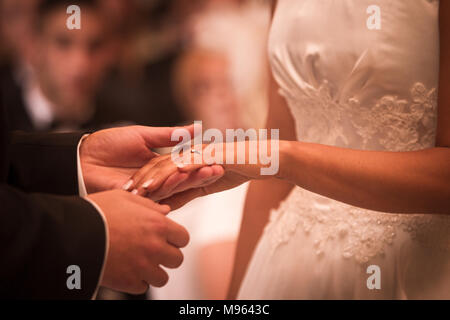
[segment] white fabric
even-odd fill
[[[82,170],[80,156],[80,148],[82,143],[89,135],[90,134],[85,134],[80,140],[80,141],[77,147],[77,167],[78,183],[79,193],[80,197],[86,197],[88,194],[85,186],[83,173]]]
[[[38,82],[34,81],[31,79],[27,81],[22,81],[22,84],[24,92],[23,96],[26,110],[35,129],[44,131],[51,129],[52,125],[56,118],[55,109],[54,105],[44,94]],[[87,107],[82,110],[81,109],[74,113],[70,117],[71,121],[69,124],[67,121],[60,124],[57,128],[52,131],[56,132],[70,132],[79,130],[79,124],[85,123],[88,120],[93,116],[94,110],[92,107]],[[72,108],[71,106],[66,108]]]
[[[171,270],[167,270],[171,281],[163,288],[152,288],[151,298],[157,300],[200,300],[205,299],[205,294],[202,290],[199,271],[199,255],[203,247],[223,241],[236,241],[240,228],[240,224],[248,183],[237,188],[216,194],[196,199],[180,209],[172,212],[169,216],[171,219],[187,228],[191,236],[189,245],[183,249],[184,259],[183,265],[179,269]]]
[[[32,122],[35,128],[39,130],[45,130],[49,129],[54,119],[54,114],[53,109],[49,100],[45,97],[37,83],[30,81],[30,84],[24,84],[24,94],[25,106]]]
[[[428,0],[279,0],[270,35],[269,52],[273,73],[296,121],[298,140],[362,150],[412,151],[433,147],[436,131],[439,58],[438,1]],[[278,209],[274,211],[254,254],[239,294],[239,299],[412,299],[425,298],[450,299],[450,217],[435,215],[395,215],[360,209],[320,196],[296,187]],[[367,268],[371,265],[378,265],[381,271],[381,290],[369,290]],[[370,30],[367,25],[368,18],[367,7],[377,5],[381,10],[381,29]]]

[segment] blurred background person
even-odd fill
[[[183,251],[185,259],[181,270],[168,270],[171,281],[166,287],[152,289],[151,294],[153,299],[186,299],[190,300],[205,299],[224,299],[231,276],[234,252],[247,186],[244,185],[238,188],[218,194],[195,200],[170,215],[173,220],[184,224],[191,234],[191,240],[189,246]],[[199,48],[190,48],[180,59],[176,66],[174,78],[178,101],[183,104],[185,117],[191,120],[202,120],[204,130],[211,128],[220,129],[223,133],[228,128],[237,128],[241,125],[238,102],[229,73],[229,63],[226,54]],[[161,153],[171,152],[168,150]]]
[[[38,0],[33,7],[34,14],[29,13],[27,22],[32,28],[28,31],[26,40],[27,46],[16,47],[18,52],[17,57],[26,57],[25,63],[19,61],[15,62],[28,67],[29,72],[24,76],[7,79],[1,83],[6,95],[10,125],[12,129],[32,131],[47,131],[51,130],[68,131],[84,128],[98,128],[105,124],[102,120],[100,110],[96,104],[96,96],[111,61],[108,46],[111,35],[101,9],[96,1],[81,0],[77,2],[82,9],[82,30],[70,30],[65,26],[69,16],[66,11],[71,1]],[[3,7],[10,5],[8,0],[3,0]]]
[[[251,123],[256,119],[259,124],[264,123],[263,112],[257,112],[265,102],[266,97],[261,92],[265,91],[266,73],[264,50],[259,51],[250,46],[265,46],[269,14],[266,9],[268,1],[260,0],[198,0],[194,1],[176,0],[150,0],[146,1],[128,0],[101,0],[112,24],[116,30],[114,39],[115,63],[104,84],[100,96],[102,105],[107,105],[114,115],[119,114],[135,123],[162,126],[175,125],[186,122],[183,103],[176,96],[173,77],[175,65],[186,50],[195,45],[218,51],[226,50],[232,59],[230,66],[235,88],[238,92],[238,98],[242,104],[247,106],[243,115],[244,121]],[[251,52],[252,56],[246,53]]]
[[[36,81],[25,95],[25,101],[28,109],[39,129],[51,126],[52,128],[62,130],[76,130],[80,128],[98,128],[106,124],[102,119],[102,110],[96,103],[96,95],[103,81],[111,61],[109,50],[109,45],[112,35],[105,16],[97,1],[82,1],[77,3],[81,7],[82,26],[80,30],[70,30],[65,27],[68,16],[66,11],[70,1],[41,0],[41,4],[38,8],[38,19],[35,42],[36,52]]]
[[[171,13],[172,5],[157,1],[113,0],[82,0],[73,2],[52,0],[0,0],[2,56],[0,70],[1,86],[9,113],[9,122],[12,129],[31,131],[68,131],[80,129],[97,129],[116,125],[133,124],[160,126],[176,125],[184,121],[173,99],[170,79],[173,62],[181,45],[169,32],[162,31],[167,24],[178,30]],[[68,6],[75,3],[81,7],[82,30],[68,30],[66,26]]]
[[[34,30],[39,0],[0,0],[0,87],[2,91],[3,104],[9,108],[9,122],[12,129],[16,129],[33,130],[33,124],[25,108],[23,93],[25,88],[33,81],[34,71],[32,67],[34,50],[33,44],[34,40]]]
[[[91,130],[126,124],[137,124],[155,126],[174,126],[202,119],[205,129],[214,128],[224,131],[230,128],[258,128],[265,123],[267,68],[264,55],[269,21],[268,0],[78,0],[0,0],[0,87],[4,104],[8,106],[9,124],[12,130],[39,131],[58,131]],[[220,299],[225,297],[229,281],[246,189],[245,185],[234,190],[197,200],[172,215],[173,219],[185,224],[193,235],[191,245],[185,251],[186,264],[179,272],[170,270],[172,279],[167,288],[152,290],[149,297],[160,299]],[[81,30],[67,30],[66,23],[68,18],[67,7],[74,4],[81,7]],[[98,299],[132,299],[141,297],[126,296],[107,290],[101,290]],[[213,214],[209,211],[211,207],[219,208]]]
[[[179,105],[174,99],[172,83],[172,70],[177,59],[183,48],[183,22],[186,16],[178,16],[175,12],[175,1],[171,0],[164,1],[158,0],[139,1],[129,0],[100,0],[114,28],[116,36],[113,43],[114,61],[114,66],[109,72],[100,94],[101,105],[107,105],[112,112],[130,120],[137,124],[159,126],[171,126],[185,122]]]
[[[204,7],[190,6],[184,1],[179,1],[184,10],[195,7],[196,11],[185,22],[187,36],[183,52],[178,59],[173,70],[173,84],[175,99],[181,107],[185,118],[191,122],[195,120],[202,120],[204,130],[211,128],[220,129],[224,134],[226,129],[243,128],[259,128],[264,124],[267,107],[266,82],[266,69],[264,50],[269,24],[269,12],[268,3],[251,1],[203,1]],[[165,288],[152,288],[151,293],[153,299],[187,299],[191,300],[210,299],[225,299],[231,277],[236,243],[248,184],[245,184],[235,189],[195,200],[184,207],[170,214],[172,219],[186,226],[191,235],[191,241],[188,247],[184,249],[185,260],[183,266],[177,270],[168,270],[171,280]]]
[[[178,102],[184,107],[183,112],[185,117],[191,122],[198,120],[202,121],[205,130],[209,128],[215,128],[225,132],[226,129],[243,127],[240,115],[241,108],[237,94],[231,78],[230,61],[226,53],[194,46],[187,50],[180,58],[174,70],[174,81],[175,95]]]
[[[270,22],[270,1],[258,0],[234,0],[230,1],[218,0],[209,0],[203,12],[195,16],[190,24],[192,29],[192,45],[195,46],[223,52],[229,59],[229,71],[232,84],[240,106],[240,116],[243,127],[257,128],[265,125],[267,108],[267,97],[265,93],[267,89],[268,68],[266,51],[268,31]]]

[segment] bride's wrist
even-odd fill
[[[290,164],[289,158],[290,160],[292,150],[294,147],[293,143],[290,141],[279,140],[279,153],[278,157],[279,169],[275,177],[279,179],[285,180],[289,180],[289,162]]]

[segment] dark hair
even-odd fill
[[[48,14],[56,10],[69,7],[71,5],[78,5],[82,11],[83,7],[95,8],[98,8],[98,0],[40,0],[37,10],[37,23],[39,30],[42,26]]]

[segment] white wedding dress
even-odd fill
[[[439,59],[438,1],[428,0],[278,0],[269,42],[269,52],[273,73],[296,121],[298,140],[361,150],[410,151],[434,147],[436,130]],[[253,255],[238,297],[244,299],[450,299],[450,216],[438,215],[406,215],[388,214],[361,209],[320,196],[296,187],[274,212]],[[381,289],[369,290],[367,268],[372,265],[380,266]],[[376,21],[368,9],[372,5],[377,5],[381,12]]]

